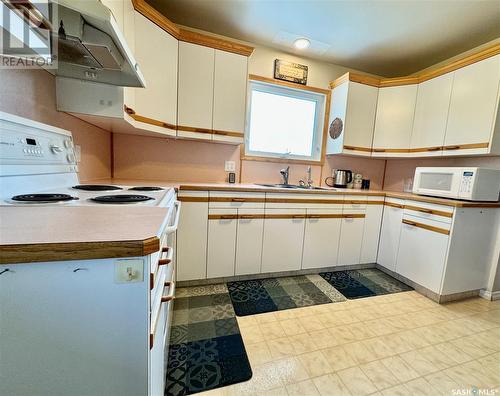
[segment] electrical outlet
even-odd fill
[[[235,165],[235,161],[225,161],[225,171],[228,172],[235,172],[236,168]]]
[[[114,277],[115,283],[127,283],[142,282],[144,278],[144,263],[142,259],[126,259],[122,260],[115,260],[115,273]]]

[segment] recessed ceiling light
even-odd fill
[[[308,48],[310,44],[310,42],[308,39],[304,38],[298,38],[300,39],[296,39],[293,44],[296,49],[300,49],[300,50]]]

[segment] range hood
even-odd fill
[[[110,10],[97,0],[84,0],[80,1],[68,0],[60,0],[51,4],[58,9],[53,14],[53,33],[58,50],[57,54],[58,64],[56,75],[62,77],[73,78],[118,86],[139,87],[145,87],[145,80]]]

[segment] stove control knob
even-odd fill
[[[71,148],[69,149],[73,148],[74,144],[73,146],[73,143],[71,139],[66,139],[64,142],[64,144],[66,148]]]
[[[70,163],[74,163],[75,161],[75,156],[72,154],[67,154],[67,161]]]
[[[56,145],[51,145],[51,148],[50,146],[51,151],[55,154],[57,153],[61,153],[63,151],[62,148]]]

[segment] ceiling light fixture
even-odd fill
[[[310,42],[308,39],[304,38],[298,38],[300,39],[296,39],[293,44],[295,48],[300,50],[308,48],[310,46]]]

